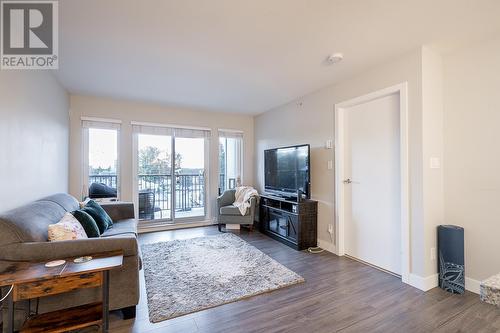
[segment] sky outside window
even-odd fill
[[[118,155],[117,148],[117,130],[101,129],[97,129],[89,128],[89,165],[91,169],[95,170],[97,169],[108,170],[112,173],[116,174],[117,160]]]

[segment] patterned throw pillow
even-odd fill
[[[70,213],[66,213],[63,217],[58,223],[49,225],[48,228],[48,240],[52,242],[57,241],[71,240],[88,238],[86,233],[79,221]]]

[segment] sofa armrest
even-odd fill
[[[120,237],[94,238],[52,242],[37,242],[15,243],[10,244],[0,247],[0,260],[13,261],[45,261],[64,258],[91,255],[100,253],[120,250],[124,252],[124,257],[129,256],[134,256],[138,254],[138,244],[135,236],[122,236]]]
[[[101,206],[111,218],[115,222],[121,220],[130,219],[134,219],[135,215],[134,204],[130,202],[106,202],[104,203],[100,203]]]
[[[234,203],[235,199],[235,192],[237,192],[233,189],[231,190],[226,190],[222,195],[217,198],[217,205],[218,211],[219,211],[221,207],[228,206]]]

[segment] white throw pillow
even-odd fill
[[[84,239],[88,238],[82,226],[78,220],[70,213],[66,213],[63,217],[58,223],[49,225],[48,230],[48,240],[52,242],[53,241],[59,241],[80,239]]]

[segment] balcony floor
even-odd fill
[[[175,215],[176,219],[189,218],[194,218],[198,217],[203,218],[205,215],[205,211],[204,207],[197,207],[187,211],[176,211]],[[171,217],[171,211],[169,210],[163,210],[161,211],[155,212],[155,220],[168,219],[172,218]]]

